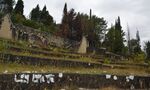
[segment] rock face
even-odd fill
[[[11,25],[11,21],[9,17],[10,17],[8,14],[4,16],[1,26],[0,31],[0,36],[1,38],[12,39],[12,34]]]
[[[83,36],[81,43],[79,48],[78,53],[85,54],[87,52],[88,42],[85,36]]]

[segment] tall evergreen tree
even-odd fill
[[[137,39],[139,46],[140,44],[140,38],[139,31],[137,29],[136,38]]]
[[[68,38],[69,34],[69,28],[68,17],[67,4],[66,2],[65,4],[63,12],[63,16],[62,21],[60,28],[61,29],[60,33],[62,37],[67,38]]]
[[[51,25],[53,22],[53,17],[51,16],[47,10],[46,6],[44,6],[41,12],[40,19],[41,22],[46,25]]]
[[[18,0],[17,4],[16,5],[14,10],[16,14],[18,14],[23,15],[24,9],[24,2],[22,0]]]
[[[83,19],[82,15],[79,13],[78,13],[75,18],[73,22],[73,31],[72,32],[73,40],[81,41],[83,33],[83,29],[85,29],[83,25],[85,25],[82,23],[84,23],[82,19]]]
[[[115,23],[115,26],[112,26],[108,32],[106,36],[105,43],[107,46],[107,47],[111,52],[119,54],[122,54],[124,49],[124,40],[125,42],[124,37],[125,33],[123,31],[121,25],[120,17],[119,16]]]
[[[115,40],[114,52],[120,54],[121,54],[124,47],[124,38],[125,34],[122,29],[121,24],[120,18],[119,16],[115,23],[115,38],[114,36]]]
[[[128,54],[130,55],[132,51],[131,47],[131,43],[130,32],[129,26],[127,24],[127,38],[128,50]]]
[[[134,51],[136,54],[141,53],[141,50],[140,39],[139,31],[137,29],[136,37],[136,41],[137,43],[135,49],[134,47]]]
[[[148,60],[150,60],[150,41],[146,41],[148,42],[145,42],[145,48],[147,59]]]
[[[8,12],[11,12],[13,10],[13,6],[15,2],[14,0],[4,0],[5,2],[8,6]]]
[[[36,21],[38,21],[39,23],[40,17],[40,9],[38,4],[36,7],[37,8],[33,8],[30,14],[30,19]]]
[[[104,42],[105,46],[109,51],[114,52],[115,38],[115,27],[113,26],[112,25],[105,37],[105,41]]]
[[[76,14],[74,10],[75,9],[71,9],[68,13],[68,17],[69,31],[69,37],[70,39],[74,39],[74,35],[73,35],[75,30],[74,27],[74,22]]]
[[[43,7],[42,12],[40,9],[38,4],[36,7],[36,8],[33,9],[30,14],[30,19],[34,21],[36,21],[45,25],[50,26],[53,24],[54,24],[53,18],[49,13],[47,10],[46,6]]]

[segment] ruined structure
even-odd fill
[[[87,47],[89,46],[88,43],[87,38],[84,36],[83,35],[81,43],[79,47],[78,53],[84,54],[87,53]]]
[[[47,47],[47,45],[51,45],[59,47],[68,46],[73,46],[71,45],[70,45],[72,41],[66,40],[65,39],[58,36],[53,35],[42,32],[40,30],[29,27],[19,24],[13,24],[11,21],[10,15],[8,14],[6,14],[2,19],[2,23],[0,29],[0,37],[2,38],[14,40],[22,40],[30,42],[30,43],[35,45],[39,47]],[[74,43],[76,43],[75,41]]]
[[[1,38],[12,39],[12,37],[13,39],[12,34],[11,24],[12,26],[11,22],[10,17],[7,13],[7,16],[6,14],[2,20],[0,31],[0,36]]]
[[[0,12],[3,13],[3,17],[1,18],[0,29],[0,38],[11,39],[9,40],[14,40],[18,41],[19,40],[24,41],[28,41],[33,46],[40,47],[44,48],[42,47],[48,47],[46,46],[50,45],[58,47],[72,48],[75,51],[79,53],[86,53],[86,49],[88,45],[87,43],[87,39],[83,36],[83,38],[81,42],[74,41],[67,39],[62,38],[58,36],[53,35],[45,33],[46,32],[41,32],[40,30],[25,26],[20,24],[16,24],[12,23],[11,19],[11,15],[10,14],[5,12],[6,11],[8,6],[6,5],[4,0],[0,0]],[[79,50],[78,48],[79,45]]]

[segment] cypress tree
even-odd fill
[[[137,44],[134,50],[134,51],[136,54],[141,53],[141,52],[140,39],[139,31],[137,29],[136,38],[136,44]]]
[[[115,23],[115,38],[114,36],[115,40],[114,44],[115,43],[114,48],[113,52],[114,50],[114,53],[122,54],[122,51],[124,47],[124,36],[125,34],[122,29],[121,24],[120,18],[119,16]]]
[[[63,15],[62,22],[60,27],[61,31],[60,33],[62,37],[67,38],[69,37],[69,30],[68,17],[67,7],[67,3],[65,3],[64,10],[63,11]]]
[[[145,44],[146,57],[147,55],[146,59],[149,60],[150,60],[150,41],[147,41]]]

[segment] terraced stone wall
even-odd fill
[[[117,90],[125,90],[123,89],[132,90],[149,90],[150,88],[150,77],[132,76],[133,75],[126,76],[108,75],[99,75],[81,74],[72,74],[54,73],[43,73],[45,74],[37,73],[24,73],[20,74],[1,74],[0,77],[0,90],[46,90],[58,90],[63,89],[65,90],[66,87],[69,88],[71,88],[66,90],[79,90],[79,88],[86,88],[85,90],[88,88],[89,89],[101,89],[107,87],[113,87],[120,88]],[[77,88],[75,89],[71,89],[72,88]]]

